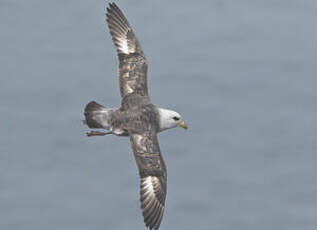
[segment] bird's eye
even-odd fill
[[[178,117],[174,117],[172,118],[176,121],[180,120],[180,118]]]

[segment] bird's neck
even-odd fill
[[[169,129],[177,127],[175,125],[175,123],[171,122],[172,120],[170,119],[172,115],[173,111],[167,109],[161,108],[157,108],[158,112],[159,130],[159,132]]]

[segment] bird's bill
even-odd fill
[[[184,121],[180,121],[178,124],[178,125],[186,130],[188,129],[188,126],[186,125]]]

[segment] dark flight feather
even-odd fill
[[[115,3],[110,3],[107,9],[107,22],[110,32],[113,41],[116,48],[119,59],[119,74],[120,92],[124,101],[124,97],[129,94],[137,94],[143,96],[148,96],[147,81],[147,62],[142,49],[131,27],[122,12]]]
[[[157,137],[155,132],[148,131],[141,134],[130,134],[131,145],[133,150],[137,165],[139,170],[140,178],[140,196],[141,206],[142,212],[146,226],[152,229],[157,230],[161,223],[164,211],[167,187],[167,174],[166,167],[159,148]]]

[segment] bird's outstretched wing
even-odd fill
[[[123,99],[126,95],[134,93],[143,96],[148,96],[147,81],[147,62],[141,47],[131,27],[122,12],[115,3],[110,3],[107,9],[107,22],[113,42],[116,47],[117,52],[119,59],[119,74],[120,92]]]
[[[140,195],[141,207],[145,223],[147,227],[152,230],[152,229],[157,230],[159,227],[163,216],[166,196],[167,186],[167,176],[166,167],[159,148],[156,132],[148,131],[141,134],[130,134],[130,138],[132,147],[137,165],[139,170],[140,178]]]

